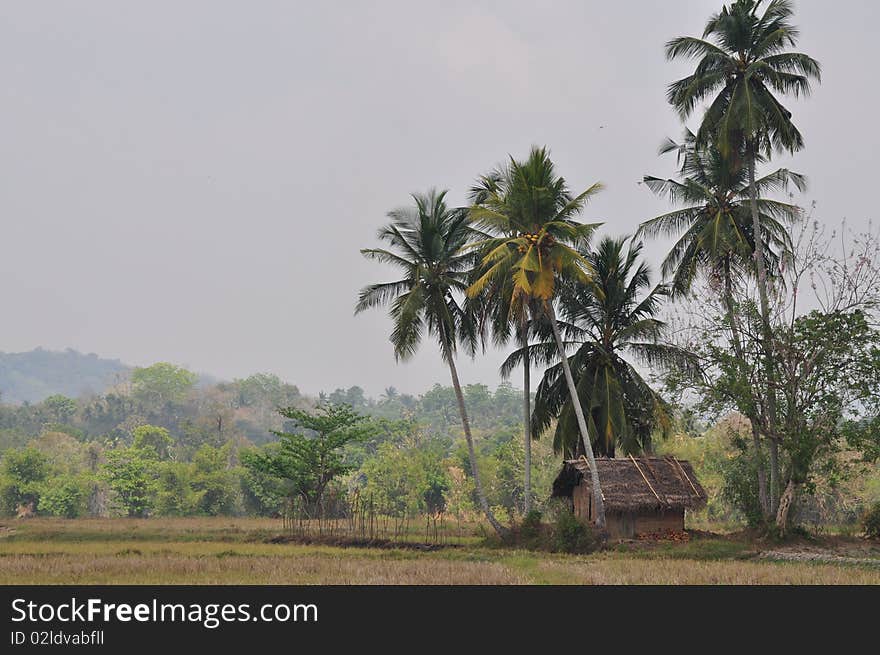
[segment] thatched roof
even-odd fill
[[[693,509],[704,506],[708,495],[698,481],[691,465],[686,461],[668,457],[652,457],[628,458],[596,458],[596,464],[606,509],[612,511],[635,511],[655,509]],[[553,497],[570,497],[575,486],[582,482],[590,487],[589,464],[585,458],[564,461],[564,467],[553,483]]]

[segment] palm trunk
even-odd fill
[[[756,146],[753,140],[749,142],[747,155],[748,163],[749,195],[755,244],[755,258],[763,337],[763,346],[767,387],[766,405],[767,409],[766,422],[770,432],[770,487],[769,491],[771,514],[776,510],[779,496],[778,485],[779,476],[778,446],[772,435],[776,430],[775,365],[773,353],[773,335],[771,325],[766,269],[760,219],[757,202],[755,179]]]
[[[528,336],[529,332],[527,323],[524,319],[522,329],[521,339],[524,351],[523,360],[523,413],[525,466],[524,475],[524,515],[528,515],[531,510],[531,457],[530,400],[530,361],[528,349],[529,341]]]
[[[555,312],[551,304],[548,301],[545,305],[551,327],[560,357],[570,396],[577,420],[585,453],[590,467],[593,502],[596,512],[596,526],[601,531],[605,531],[606,523],[604,502],[594,456],[585,419],[564,346],[556,319]]]
[[[732,279],[730,267],[730,261],[729,256],[724,259],[723,267],[724,281],[724,303],[732,335],[731,339],[736,357],[740,362],[744,362],[744,354],[741,339],[741,332],[735,310],[733,295]],[[768,492],[766,472],[763,465],[760,440],[759,425],[754,415],[750,412],[748,417],[750,422],[754,447],[754,458],[758,480],[759,492],[759,498],[764,515],[768,516],[771,510]]]
[[[470,426],[463,395],[454,360],[451,352],[447,352],[447,359],[458,404],[464,433],[468,448],[468,453],[478,501],[485,516],[498,535],[504,538],[508,532],[497,520],[491,510],[484,492],[478,469],[475,451]]]

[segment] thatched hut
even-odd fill
[[[669,457],[597,458],[596,464],[605,506],[607,530],[611,538],[633,538],[641,534],[684,530],[685,509],[698,509],[705,505],[707,496],[689,462]],[[585,458],[566,462],[553,484],[553,497],[569,498],[576,516],[590,522],[595,520],[589,464]]]

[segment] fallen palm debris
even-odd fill
[[[690,534],[686,531],[668,530],[640,534],[636,536],[638,541],[662,541],[685,542],[689,542],[691,538]]]

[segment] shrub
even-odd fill
[[[571,553],[585,553],[594,550],[597,544],[596,538],[589,526],[579,520],[573,513],[562,511],[558,513],[554,529],[554,546],[556,551]]]
[[[0,513],[14,515],[19,505],[31,505],[35,508],[39,505],[42,486],[49,473],[49,462],[45,455],[36,449],[29,447],[22,449],[6,451],[3,455],[0,475]]]
[[[761,526],[765,522],[758,492],[758,473],[754,458],[744,450],[724,464],[722,473],[723,477],[722,498],[739,512],[746,521],[749,527],[755,528]]]
[[[87,488],[84,480],[75,476],[60,476],[47,483],[41,495],[39,508],[40,512],[53,516],[68,518],[75,518],[83,514],[86,508]]]
[[[534,539],[538,537],[540,533],[542,515],[540,511],[536,510],[530,510],[523,519],[520,530],[522,537],[526,539]]]
[[[880,537],[880,502],[876,502],[866,511],[862,519],[862,526],[867,537],[876,539]]]

